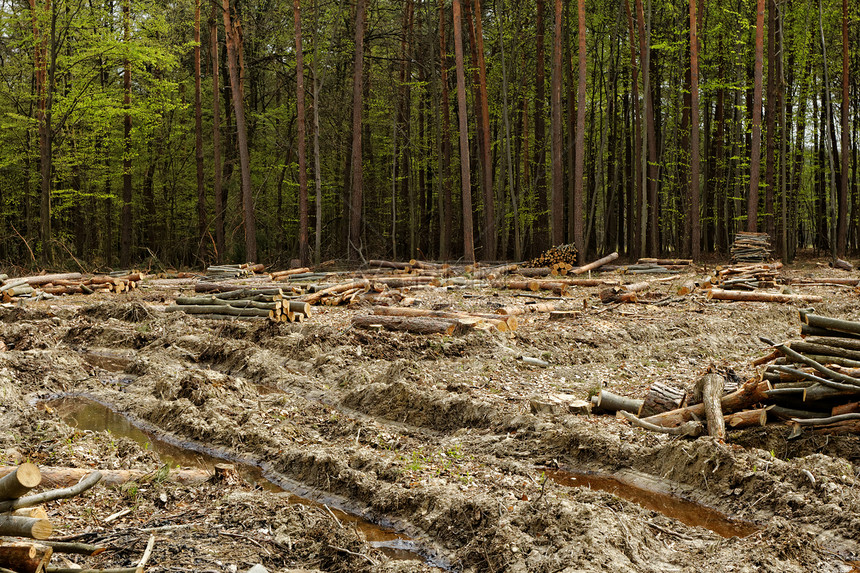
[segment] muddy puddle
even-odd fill
[[[157,453],[163,462],[174,466],[193,467],[213,471],[215,464],[226,462],[233,463],[243,479],[265,490],[287,498],[290,503],[322,507],[325,503],[308,499],[292,493],[275,478],[269,479],[261,468],[251,464],[241,463],[189,447],[184,447],[159,438],[135,425],[126,417],[115,412],[105,405],[85,397],[77,396],[68,396],[44,402],[53,412],[71,426],[84,430],[95,431],[107,431],[116,436],[129,438],[145,449],[149,449]],[[422,554],[419,546],[406,536],[386,527],[382,527],[353,514],[331,507],[326,506],[340,522],[358,529],[372,546],[378,548],[392,559],[424,561],[431,565],[448,569],[444,563]]]
[[[594,473],[546,469],[546,477],[556,483],[569,487],[587,487],[591,489],[605,491],[650,510],[655,511],[677,520],[691,527],[703,527],[725,538],[736,537],[745,537],[763,529],[754,523],[734,519],[710,507],[679,496],[657,491],[638,485],[632,480]]]

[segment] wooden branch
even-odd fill
[[[359,288],[365,290],[370,289],[370,281],[363,279],[361,280],[335,285],[305,296],[302,300],[310,304],[316,304],[324,297],[328,295],[341,293],[354,288]]]
[[[247,317],[263,317],[268,318],[272,311],[268,310],[252,308],[238,308],[224,304],[222,305],[207,304],[203,305],[172,305],[165,308],[165,312],[183,312],[189,314],[214,314]]]
[[[633,414],[623,410],[619,410],[618,414],[622,416],[632,424],[647,430],[674,435],[696,437],[700,436],[703,432],[703,427],[701,423],[692,421],[688,421],[676,427],[669,427],[655,424],[639,418]]]
[[[803,426],[813,426],[828,425],[841,422],[860,420],[860,413],[850,413],[822,418],[814,418],[810,419],[804,418],[793,418],[791,421]]]
[[[68,487],[78,483],[83,478],[90,474],[91,470],[82,468],[50,467],[42,467],[40,471],[42,476],[42,484],[51,487]],[[129,481],[142,481],[156,472],[148,472],[140,470],[99,470],[102,474],[102,483],[106,485],[120,485]],[[204,469],[172,469],[166,476],[167,480],[175,483],[186,484],[203,483],[211,477],[211,472]],[[12,470],[8,467],[0,467],[0,477]]]
[[[88,556],[95,556],[105,551],[107,547],[83,543],[44,540],[42,544],[51,547],[55,553],[72,554],[76,554]]]
[[[840,381],[860,387],[860,379],[835,371],[822,365],[818,362],[810,358],[804,356],[793,350],[784,344],[778,344],[775,348],[793,360],[804,363],[821,373],[835,380]]]
[[[0,535],[20,537],[27,537],[37,539],[47,539],[53,531],[53,526],[49,520],[35,518],[21,517],[5,514],[7,515],[0,515]]]
[[[800,302],[822,302],[823,298],[819,296],[809,295],[788,294],[760,292],[732,291],[713,288],[707,291],[707,299],[738,301],[765,302],[777,302],[781,303]]]
[[[29,462],[25,462],[14,469],[0,479],[0,501],[18,498],[24,495],[32,489],[38,486],[41,482],[41,474],[37,466]]]
[[[721,375],[712,372],[705,375],[702,380],[702,398],[707,422],[708,432],[710,436],[721,440],[725,440],[725,423],[721,407],[721,399],[723,391],[724,380]]]
[[[5,512],[19,508],[36,506],[51,501],[73,497],[78,495],[95,485],[103,477],[100,471],[93,471],[88,474],[79,482],[76,485],[62,489],[52,490],[8,501],[0,502],[0,512]]]

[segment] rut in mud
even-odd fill
[[[130,441],[73,429],[42,401],[69,394],[89,396],[142,427],[174,442],[195,442],[285,478],[306,498],[322,500],[411,538],[430,563],[391,558],[354,528],[338,528],[324,507],[294,503],[250,485],[193,488],[157,483],[139,497],[140,519],[204,512],[207,524],[220,521],[258,544],[222,534],[219,545],[196,529],[179,530],[157,547],[152,566],[218,568],[260,562],[277,571],[298,567],[328,571],[422,571],[443,565],[459,571],[847,571],[860,550],[860,498],[858,437],[806,437],[789,442],[787,428],[772,426],[732,434],[725,445],[706,438],[683,440],[650,434],[610,418],[531,412],[530,400],[561,392],[583,398],[602,387],[640,397],[651,380],[664,380],[687,386],[712,362],[752,376],[748,363],[761,347],[757,335],[786,339],[797,333],[796,309],[788,306],[688,302],[671,306],[593,307],[587,290],[571,303],[585,309],[578,318],[559,323],[537,316],[524,318],[516,335],[481,331],[450,337],[350,330],[348,310],[325,309],[309,323],[285,325],[224,324],[160,313],[157,307],[140,301],[3,310],[2,336],[8,350],[0,355],[4,457],[30,458],[46,465],[99,464],[157,469],[159,456]],[[734,524],[750,524],[745,537],[725,537],[603,491],[564,478],[557,468],[580,474],[593,472],[704,506]],[[856,295],[844,292],[816,310],[857,320]],[[488,292],[456,303],[482,310],[507,301]],[[550,362],[546,370],[526,365],[517,359],[524,354]],[[128,498],[120,490],[106,500],[118,505]],[[427,293],[426,306],[444,302]]]

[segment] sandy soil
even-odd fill
[[[653,380],[671,381],[689,388],[709,364],[731,367],[745,379],[756,375],[748,362],[764,353],[758,335],[785,341],[800,332],[796,306],[760,303],[718,303],[696,294],[661,305],[601,305],[593,288],[577,288],[563,305],[582,312],[567,321],[549,321],[544,314],[523,315],[516,334],[476,331],[455,338],[349,329],[350,316],[367,310],[323,307],[305,324],[218,323],[160,311],[180,291],[144,288],[129,295],[101,298],[69,297],[0,310],[0,338],[7,347],[0,355],[0,454],[6,464],[25,459],[44,465],[151,470],[150,477],[122,486],[97,486],[80,498],[48,506],[58,535],[109,545],[109,550],[95,558],[68,558],[88,566],[127,566],[138,559],[150,534],[157,537],[149,571],[243,571],[260,562],[271,571],[392,571],[554,572],[559,571],[850,572],[860,552],[860,436],[788,438],[789,428],[779,425],[730,433],[728,443],[654,435],[608,416],[571,415],[562,408],[540,408],[550,395],[567,394],[584,399],[601,388],[640,398]],[[236,461],[259,465],[270,479],[303,496],[395,529],[428,561],[404,559],[402,552],[382,551],[364,529],[334,516],[324,505],[296,500],[248,482],[178,485],[164,478],[158,454],[129,439],[73,428],[46,402],[64,395],[92,398],[158,436]],[[596,472],[701,504],[702,521],[712,511],[757,528],[745,537],[724,537],[602,491],[565,483],[564,472]],[[451,307],[491,312],[498,306],[526,302],[509,291],[415,291],[421,308]],[[802,290],[826,296],[817,312],[860,321],[860,296],[849,289],[815,287]],[[546,368],[525,365],[520,356],[540,357],[551,365]],[[827,274],[808,266],[787,271],[796,275]],[[129,514],[106,524],[105,517],[127,508]],[[656,283],[655,290],[670,293],[674,283]]]

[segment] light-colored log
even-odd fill
[[[16,516],[5,514],[0,516],[0,535],[19,537],[26,537],[36,539],[47,539],[51,534],[53,530],[53,526],[49,520]]]
[[[803,302],[823,302],[823,297],[811,295],[789,294],[760,292],[730,291],[712,288],[708,292],[707,296],[709,299],[735,301],[764,302],[776,302],[780,303]]]
[[[619,256],[617,252],[614,252],[602,258],[577,268],[571,271],[571,274],[577,275],[585,273],[589,271],[594,270],[617,259]]]
[[[7,500],[21,497],[37,486],[41,483],[41,474],[38,467],[34,464],[26,462],[14,468],[0,479],[0,500]]]
[[[760,408],[762,409],[746,410],[730,414],[725,419],[728,426],[733,429],[741,429],[751,427],[764,426],[767,422],[767,408]]]

